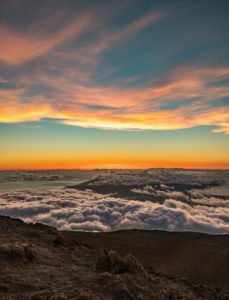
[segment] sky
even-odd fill
[[[228,14],[229,4],[227,0],[176,0],[172,1],[124,0],[95,1],[59,0],[0,0],[0,169],[125,168],[175,167],[180,168],[229,168],[229,23]]]

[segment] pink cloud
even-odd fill
[[[93,16],[89,13],[85,13],[70,22],[55,32],[51,32],[51,28],[45,28],[43,25],[50,25],[51,21],[47,20],[46,24],[42,22],[43,28],[40,22],[36,24],[32,24],[29,30],[22,32],[14,30],[4,25],[0,25],[0,34],[1,44],[0,59],[4,62],[9,64],[18,65],[27,61],[33,59],[46,53],[65,42],[71,39],[76,39],[78,38],[89,29],[93,22]]]
[[[211,104],[213,100],[217,99],[221,97],[229,96],[229,88],[226,86],[218,86],[213,83],[229,76],[229,69],[225,68],[205,68],[183,67],[174,70],[167,78],[166,82],[156,85],[156,81],[146,85],[125,89],[119,86],[100,87],[90,87],[75,83],[70,77],[54,76],[50,76],[44,75],[40,77],[39,83],[44,83],[53,88],[52,94],[51,98],[44,93],[38,96],[30,97],[30,103],[25,105],[22,101],[25,90],[0,90],[0,99],[8,98],[8,103],[2,101],[0,122],[17,122],[29,120],[38,120],[44,117],[64,119],[61,123],[86,127],[94,127],[106,129],[124,129],[131,130],[158,129],[163,130],[187,128],[199,125],[215,125],[219,127],[216,132],[221,131],[229,133],[229,106],[215,107]],[[177,109],[161,109],[175,99],[179,104]],[[183,99],[194,98],[191,105],[183,104]],[[29,79],[27,78],[26,86],[29,86]],[[106,107],[105,111],[102,106]]]
[[[18,122],[40,120],[45,117],[62,119],[64,124],[107,129],[124,129],[131,130],[158,129],[162,130],[187,128],[199,125],[217,125],[216,132],[222,131],[229,134],[229,106],[213,107],[212,102],[220,98],[229,96],[229,87],[225,84],[217,85],[218,82],[229,78],[229,67],[214,67],[184,66],[176,68],[159,78],[153,79],[146,84],[133,87],[126,87],[122,84],[106,86],[98,86],[92,85],[92,79],[96,73],[96,67],[99,63],[101,53],[110,47],[132,38],[144,28],[160,20],[166,16],[165,12],[156,11],[150,12],[130,24],[116,30],[104,27],[106,18],[96,10],[89,9],[83,13],[67,20],[65,11],[56,12],[51,16],[33,24],[24,32],[15,30],[5,25],[0,25],[0,35],[1,43],[0,60],[7,64],[18,66],[23,63],[41,56],[48,56],[48,63],[42,68],[38,67],[32,71],[24,72],[10,82],[13,88],[9,90],[0,89],[0,122]],[[65,42],[75,41],[84,34],[93,30],[96,25],[100,26],[95,38],[88,44],[81,47],[77,46],[67,47]],[[30,89],[38,85],[48,87],[48,91],[45,89],[40,91],[39,95],[30,95]],[[176,102],[177,109],[168,109],[169,104]],[[0,83],[5,84],[7,80],[0,78]],[[190,100],[191,104],[187,105],[183,100]],[[109,72],[108,68],[103,72]],[[62,26],[57,27],[61,22]]]
[[[88,31],[94,30],[96,26],[103,24],[107,17],[104,12],[105,8],[97,7],[91,7],[87,10],[73,17],[70,15],[69,19],[66,23],[66,17],[71,12],[63,11],[56,11],[47,18],[44,18],[38,22],[30,24],[29,29],[22,31],[16,30],[6,25],[2,24],[0,26],[0,33],[1,45],[0,60],[8,64],[18,65],[47,53],[66,42],[72,39],[75,40]],[[117,42],[125,38],[129,38],[145,27],[160,20],[164,15],[160,12],[150,12],[150,13],[140,18],[129,25],[114,32],[108,32],[101,35],[94,46],[89,45],[88,49],[84,49],[88,54],[93,55],[97,54],[107,47],[112,43]],[[112,12],[105,12],[109,15]],[[81,58],[85,55],[81,55]],[[78,52],[78,50],[73,52]]]

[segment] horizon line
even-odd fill
[[[229,170],[229,168],[206,168],[197,167],[193,168],[183,167],[157,167],[141,168],[139,167],[135,168],[131,168],[125,167],[127,168],[29,168],[5,169],[1,169],[0,167],[0,172],[3,171],[44,171],[57,170],[61,171],[70,170],[89,171],[104,170],[141,170],[160,169],[168,169],[187,170]]]

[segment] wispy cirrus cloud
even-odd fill
[[[87,127],[93,127],[107,129],[138,129],[142,130],[147,129],[175,129],[188,128],[200,125],[215,125],[219,127],[215,131],[229,132],[229,105],[216,105],[215,100],[229,96],[229,89],[226,83],[218,85],[217,83],[229,76],[229,68],[203,68],[183,66],[174,70],[164,78],[157,79],[147,84],[133,87],[126,88],[122,86],[113,86],[105,87],[101,86],[91,87],[75,83],[71,73],[62,78],[62,75],[54,76],[43,74],[34,78],[27,77],[23,82],[24,89],[0,90],[0,99],[7,97],[8,101],[7,105],[2,101],[0,106],[1,114],[1,122],[18,122],[32,120],[39,120],[45,117],[59,119],[63,119],[62,123],[72,125]],[[28,90],[35,84],[35,80],[39,84],[50,88],[49,92],[42,92],[34,96],[30,96]],[[176,104],[174,108],[169,107],[170,103]],[[29,99],[29,103],[24,101],[25,99]],[[106,110],[102,109],[105,105]]]
[[[46,118],[61,119],[61,123],[85,127],[92,127],[105,129],[134,130],[167,130],[188,128],[200,125],[213,125],[218,127],[214,131],[229,133],[229,106],[225,102],[221,105],[216,102],[229,96],[229,68],[213,65],[207,67],[197,63],[192,66],[189,60],[148,78],[146,83],[130,84],[131,78],[118,83],[104,84],[103,80],[107,73],[112,73],[112,67],[104,63],[104,54],[114,47],[125,45],[126,41],[134,40],[138,34],[150,27],[154,31],[154,25],[168,17],[168,10],[158,8],[134,18],[120,26],[112,26],[108,21],[117,16],[112,10],[112,6],[103,4],[102,6],[90,6],[79,11],[75,10],[71,13],[71,6],[65,8],[53,10],[48,17],[42,17],[42,21],[35,21],[23,28],[15,29],[17,27],[1,23],[0,28],[1,47],[0,60],[3,64],[6,74],[11,73],[11,80],[4,76],[0,78],[0,85],[9,84],[10,88],[0,87],[0,122],[9,123],[28,121],[37,121]],[[119,7],[118,13],[124,9]],[[15,76],[12,71],[8,68],[13,68]]]
[[[33,27],[25,32],[18,32],[9,28],[6,26],[0,26],[0,33],[1,45],[0,60],[6,63],[14,65],[18,65],[42,55],[53,49],[59,45],[65,42],[74,37],[76,39],[81,35],[86,32],[93,22],[93,18],[90,14],[86,14],[82,16],[78,16],[77,20],[74,20],[65,25],[65,26],[56,32],[51,32],[47,33],[45,28],[37,30],[40,24],[36,24],[33,29]]]
[[[8,64],[19,65],[25,62],[46,54],[64,43],[72,40],[75,41],[80,37],[90,31],[94,31],[97,26],[105,26],[105,21],[111,13],[112,3],[110,8],[103,4],[103,8],[98,5],[98,7],[92,6],[77,13],[73,14],[68,10],[64,9],[55,11],[46,18],[42,17],[43,18],[30,24],[27,29],[19,30],[5,24],[0,24],[0,31],[1,45],[0,60]],[[163,18],[165,14],[161,11],[154,11],[147,14],[128,25],[118,30],[105,30],[103,29],[97,32],[96,44],[92,45],[88,45],[86,49],[84,48],[81,54],[81,59],[87,55],[84,54],[97,54],[106,48],[111,46],[111,44],[131,38],[139,31],[153,23],[158,21]],[[72,59],[79,59],[79,47],[73,48],[73,55]],[[103,13],[106,12],[107,16]]]

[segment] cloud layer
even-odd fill
[[[74,180],[72,179],[86,181],[92,179],[97,176],[97,174],[101,173],[103,172],[95,171],[89,171],[79,170],[75,169],[77,170],[31,170],[27,171],[27,170],[4,171],[0,171],[0,182],[15,182],[15,183],[23,181],[28,182],[33,181],[37,182],[38,181],[57,181],[63,179],[67,180],[69,179]]]
[[[168,188],[167,184],[186,184],[193,187],[193,188],[202,186],[202,184],[207,185],[213,182],[218,184],[225,182],[229,183],[229,174],[227,170],[224,171],[220,170],[195,170],[190,169],[156,168],[140,170],[127,170],[123,169],[117,170],[108,170],[99,176],[98,180],[90,184],[95,185],[101,185],[105,184],[120,185],[146,185],[151,183],[155,183],[159,185],[162,190]]]
[[[40,222],[54,226],[62,230],[104,231],[135,228],[144,229],[156,229],[174,231],[194,231],[215,234],[220,234],[229,233],[229,210],[228,201],[221,206],[219,202],[217,207],[201,205],[196,205],[192,206],[177,200],[169,198],[162,204],[146,201],[144,202],[127,200],[106,195],[96,194],[90,191],[81,191],[70,189],[58,191],[47,191],[43,192],[35,190],[28,190],[13,192],[1,193],[0,214],[20,218],[27,222]]]

